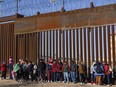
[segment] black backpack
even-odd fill
[[[99,74],[103,72],[102,68],[100,67],[102,66],[97,66],[96,68],[96,72]]]

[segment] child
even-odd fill
[[[2,71],[1,79],[6,79],[6,63],[4,61],[1,65],[1,73]]]

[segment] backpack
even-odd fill
[[[99,74],[103,72],[102,68],[100,67],[102,66],[97,66],[96,68],[96,72]]]
[[[28,71],[28,67],[27,66],[23,66],[23,72],[27,72]]]

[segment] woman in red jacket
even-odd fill
[[[6,79],[6,65],[4,61],[1,65],[1,73],[2,71],[1,79]]]

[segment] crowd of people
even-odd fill
[[[92,84],[101,85],[109,85],[109,86],[113,84],[112,81],[112,75],[114,78],[113,82],[114,81],[116,80],[116,64],[113,69],[112,69],[110,65],[106,63],[105,62],[101,63],[97,61],[98,62],[93,62],[93,63],[89,69],[88,70],[86,63],[85,65],[82,61],[78,61],[77,65],[75,62],[76,61],[71,61],[70,65],[68,62],[59,60],[58,61],[54,60],[51,57],[48,63],[45,63],[41,58],[38,64],[36,64],[31,61],[24,60],[20,59],[16,64],[13,63],[13,59],[11,58],[10,57],[8,66],[10,73],[10,79],[14,79],[19,82],[24,82],[29,80],[34,81],[34,80],[38,82],[60,82],[67,83],[71,82],[76,83],[85,84],[89,82]],[[1,73],[2,71],[1,79],[6,79],[6,69],[7,67],[4,61],[1,65]]]

